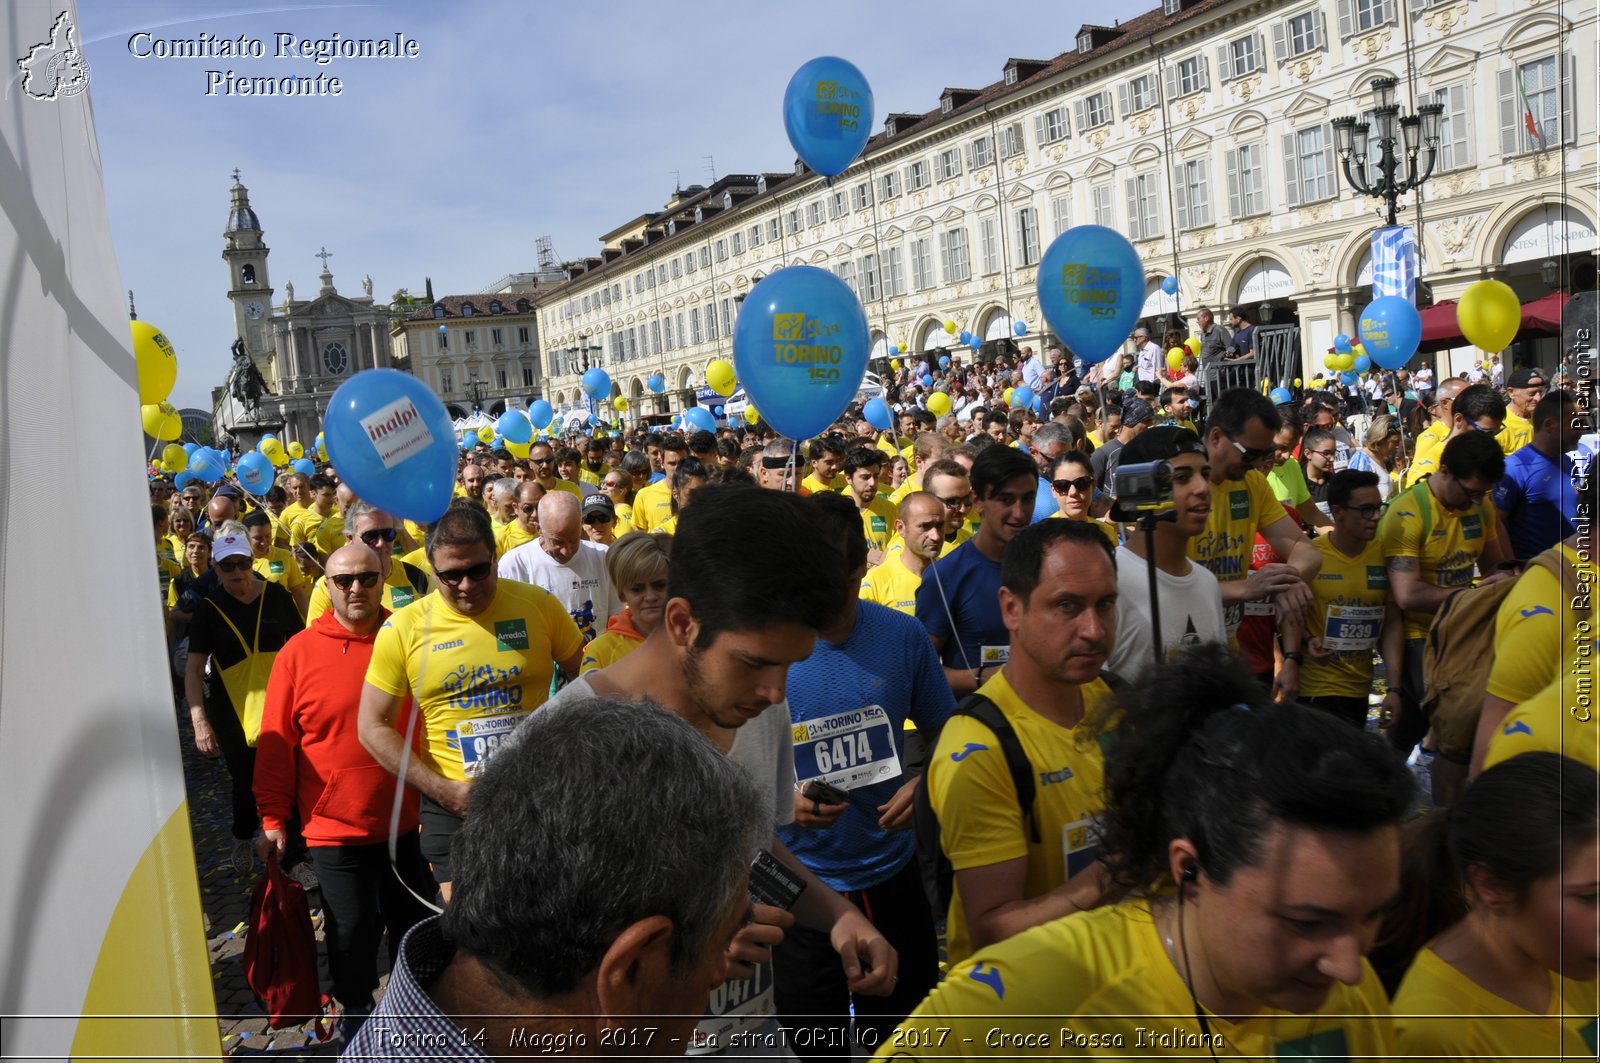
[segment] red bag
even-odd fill
[[[315,1018],[318,1040],[326,1041],[333,1031],[323,1014],[324,995],[320,992],[316,942],[303,886],[285,875],[275,860],[270,860],[252,895],[249,924],[242,956],[247,983],[266,1010],[271,1028],[299,1025]]]

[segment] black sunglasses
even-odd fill
[[[1075,490],[1081,493],[1090,491],[1093,487],[1094,482],[1093,477],[1086,476],[1072,479],[1058,479],[1052,480],[1052,486],[1055,492],[1062,494]]]
[[[371,529],[360,534],[361,541],[370,547],[376,548],[381,543],[391,543],[395,540],[397,533],[396,528]]]
[[[482,582],[488,578],[493,568],[493,562],[485,561],[467,567],[449,570],[438,570],[435,574],[439,581],[444,584],[453,587],[459,585],[464,579],[470,579],[475,583]]]
[[[592,514],[584,517],[582,522],[587,525],[610,524],[616,519],[611,515],[601,513],[599,514]]]
[[[343,591],[349,591],[352,585],[357,582],[364,588],[373,588],[381,578],[381,573],[369,570],[355,573],[345,573],[329,575],[328,580]]]
[[[215,562],[215,566],[219,571],[230,573],[244,571],[252,566],[251,559],[240,557],[233,557]]]

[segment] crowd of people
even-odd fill
[[[322,896],[330,992],[352,1059],[508,1058],[531,1050],[803,1058],[1106,1054],[1515,1057],[1595,1054],[1600,935],[1596,727],[1586,709],[1596,479],[1572,456],[1589,417],[1587,398],[1526,367],[1493,381],[1389,374],[1375,390],[1306,386],[1284,404],[1255,389],[1205,391],[1207,366],[1249,353],[1251,325],[1236,312],[1231,332],[1204,315],[1195,363],[1177,375],[1143,349],[1084,371],[1056,349],[970,365],[940,353],[909,359],[885,381],[895,423],[876,426],[859,402],[817,439],[783,439],[766,424],[537,439],[524,459],[486,445],[463,454],[451,507],[427,527],[372,507],[327,467],[285,475],[263,496],[152,479],[152,512],[178,699],[200,753],[222,757],[232,783],[233,861],[242,873],[271,860]],[[1472,674],[1468,716],[1444,709],[1437,687]],[[1464,643],[1455,619],[1470,600],[1494,638]],[[1037,401],[1011,407],[1004,392],[1025,386]],[[375,1004],[383,948],[392,973]]]

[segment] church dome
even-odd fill
[[[228,225],[226,231],[230,233],[243,231],[260,232],[261,226],[258,217],[250,205],[247,190],[238,180],[236,175],[234,184],[231,189],[231,205]]]

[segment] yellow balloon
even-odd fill
[[[902,368],[902,364],[899,358],[893,358],[890,363],[892,370],[898,371]]]
[[[748,424],[754,426],[760,421],[760,415],[758,411],[752,404],[746,407],[743,417]]]
[[[303,446],[299,441],[293,441],[288,444],[287,450],[288,456],[292,459],[298,459],[303,458],[305,454]]]
[[[188,455],[182,446],[176,443],[170,443],[162,450],[162,465],[168,471],[174,473],[182,471],[188,466]]]
[[[947,333],[952,335],[958,333],[958,324],[953,320],[947,320],[944,324],[944,328]]]
[[[628,410],[629,406],[629,402],[627,398],[619,395],[613,399],[613,408],[619,412],[624,412]]]
[[[733,365],[724,359],[718,358],[710,361],[706,368],[705,377],[707,386],[720,396],[727,397],[732,395],[737,385],[736,373]]]
[[[176,382],[176,353],[169,341],[161,332],[148,322],[134,320],[130,322],[141,404],[159,404],[167,398]]]
[[[1302,378],[1294,378],[1293,385],[1295,388],[1299,388],[1303,387]]]
[[[941,417],[950,413],[951,407],[951,401],[949,395],[944,392],[935,392],[928,397],[927,404],[927,409],[937,417]]]
[[[145,433],[155,439],[164,441],[175,440],[180,436],[182,431],[181,418],[176,409],[170,403],[162,402],[155,404],[144,404],[141,409],[141,419]]]
[[[1457,321],[1463,335],[1473,344],[1486,352],[1497,353],[1502,351],[1510,344],[1521,324],[1521,305],[1514,291],[1505,283],[1494,280],[1480,280],[1469,286],[1462,296],[1457,307]]]
[[[505,446],[508,452],[512,454],[515,458],[522,459],[526,458],[530,452],[533,444],[532,437],[527,443],[517,443],[507,440]]]
[[[1189,353],[1195,356],[1199,356],[1200,346],[1200,340],[1196,337],[1190,337],[1184,341],[1184,346],[1188,349]]]
[[[1004,390],[1002,397],[1003,402],[1006,406],[1010,406],[1014,389],[1009,387]]]
[[[477,432],[477,438],[482,442],[486,444],[492,444],[495,437],[495,431],[493,426],[485,424]]]
[[[1167,352],[1166,359],[1168,368],[1173,372],[1177,372],[1181,369],[1185,354],[1184,348],[1178,347],[1173,347]]]

